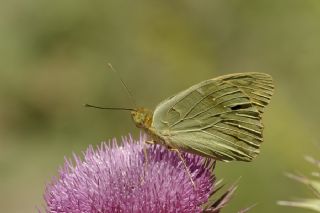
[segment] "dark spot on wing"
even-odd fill
[[[252,106],[253,105],[249,103],[245,103],[243,104],[239,104],[231,107],[231,110],[237,110],[244,109],[248,108]]]

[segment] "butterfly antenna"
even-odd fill
[[[135,109],[131,108],[114,107],[105,107],[97,106],[89,104],[84,104],[85,107],[87,107],[99,109],[115,110],[119,110],[130,111],[136,111]]]
[[[127,86],[123,80],[120,74],[115,69],[112,65],[111,63],[108,63],[109,68],[115,73],[116,73],[123,86],[133,105],[134,106],[136,107],[137,106],[136,103],[135,99],[134,99],[132,94]]]

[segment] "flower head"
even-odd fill
[[[213,173],[214,161],[205,159],[199,156],[190,154],[182,153],[183,158],[190,173],[189,175],[182,161],[179,157],[176,152],[170,151],[161,146],[143,144],[146,139],[143,134],[138,141],[134,141],[131,137],[123,138],[121,146],[117,145],[116,139],[108,143],[103,143],[95,150],[91,145],[84,154],[83,160],[74,154],[74,163],[70,160],[66,160],[64,166],[59,171],[59,177],[54,179],[47,185],[44,197],[45,199],[47,212],[89,213],[122,212],[200,212],[204,210],[202,207],[208,200],[209,196],[214,192],[214,184],[215,178]],[[146,146],[147,155],[145,155],[144,146]],[[190,178],[194,181],[194,186]],[[213,205],[218,206],[217,202]]]

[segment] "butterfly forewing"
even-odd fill
[[[265,106],[270,102],[274,87],[271,76],[261,73],[239,73],[208,80],[195,85],[184,91],[164,101],[157,106],[153,116],[152,128],[173,147],[205,156],[227,161],[234,160],[251,161],[259,152],[259,146],[263,140],[262,135],[263,126],[261,120],[261,115]]]

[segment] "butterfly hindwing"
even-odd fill
[[[234,160],[251,161],[259,152],[259,146],[263,140],[262,135],[263,128],[261,117],[264,108],[270,101],[274,88],[271,76],[261,73],[240,73],[238,74],[227,75],[205,81],[191,87],[164,101],[157,106],[153,115],[153,121],[151,127],[171,145],[176,148],[225,161]]]

